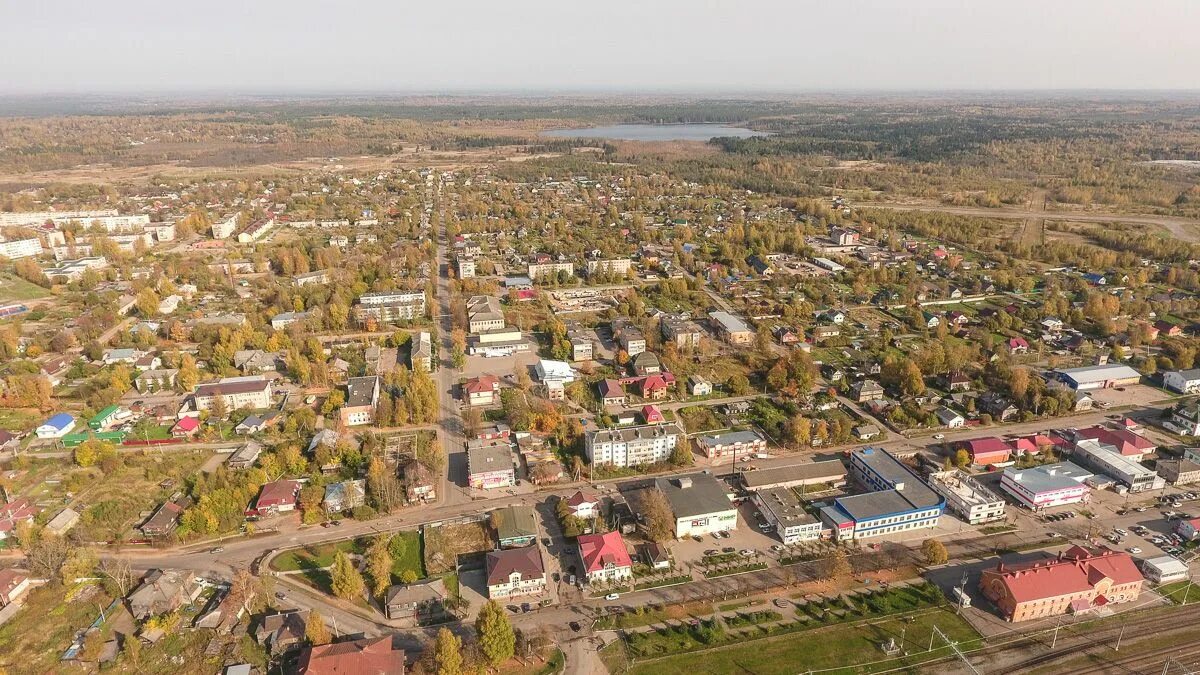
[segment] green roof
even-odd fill
[[[93,432],[69,434],[64,436],[60,439],[64,447],[75,447],[93,438],[102,441],[110,441],[118,444],[122,443],[126,435],[123,431],[111,431],[109,432]]]
[[[114,404],[115,405],[110,405],[103,409],[89,420],[89,424],[96,423],[100,423],[104,420],[113,415],[119,410],[119,406]]]

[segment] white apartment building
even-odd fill
[[[210,410],[217,397],[221,397],[226,410],[231,411],[243,408],[263,409],[271,406],[271,393],[270,382],[261,376],[223,378],[217,382],[198,385],[194,393],[195,406],[198,411]]]
[[[40,255],[43,251],[41,243],[37,238],[6,241],[0,241],[0,256],[13,260],[29,257],[34,257]]]
[[[585,447],[588,459],[595,464],[608,464],[619,467],[635,466],[655,463],[667,460],[679,441],[681,434],[679,427],[673,423],[659,423],[661,424],[635,426],[617,429],[590,431],[585,438]]]

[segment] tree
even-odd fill
[[[970,454],[966,449],[960,448],[955,452],[954,461],[955,465],[961,468],[968,466],[971,462]]]
[[[101,576],[111,583],[117,595],[122,597],[128,594],[133,587],[135,576],[128,559],[107,557],[100,561],[99,569]]]
[[[731,393],[736,396],[743,396],[750,392],[750,384],[748,379],[745,375],[738,373],[729,378],[727,383]]]
[[[176,382],[180,390],[184,392],[190,392],[195,388],[199,380],[199,373],[196,362],[194,357],[189,354],[184,354],[182,358],[180,367]]]
[[[463,666],[462,647],[462,641],[448,629],[444,627],[438,631],[433,652],[433,656],[436,675],[461,675]]]
[[[389,548],[390,537],[386,535],[380,535],[373,540],[367,554],[367,571],[372,583],[372,594],[378,598],[383,598],[391,584],[391,569],[393,561]]]
[[[158,294],[151,288],[148,287],[141,290],[136,297],[136,307],[140,316],[145,317],[151,317],[157,314],[160,301]]]
[[[317,646],[329,644],[332,640],[330,632],[324,622],[323,618],[317,610],[314,609],[309,611],[305,626],[305,637],[311,645]]]
[[[402,573],[400,577],[401,582],[407,585],[414,583],[419,579],[418,575],[413,569],[405,569]]]
[[[832,577],[835,578],[851,575],[852,569],[848,557],[844,550],[840,548],[836,550],[831,559],[831,569]]]
[[[664,542],[672,538],[674,534],[674,516],[669,503],[662,491],[655,487],[647,490],[643,505],[643,516],[646,520],[647,536],[652,540],[658,542]]]
[[[930,538],[924,541],[922,545],[922,554],[926,561],[930,565],[940,565],[945,564],[948,560],[948,553],[945,547],[940,540]]]
[[[140,638],[129,635],[125,635],[122,641],[122,653],[124,658],[131,664],[135,666],[139,664],[141,656],[141,642]]]
[[[63,585],[73,585],[76,579],[93,576],[99,560],[93,550],[85,548],[78,548],[70,551],[60,568]]]
[[[339,551],[335,556],[331,570],[331,586],[334,593],[337,597],[348,600],[358,599],[363,595],[365,588],[364,580],[345,551]]]
[[[475,624],[480,649],[487,661],[494,667],[502,664],[513,657],[515,650],[515,635],[512,627],[502,607],[495,600],[489,600],[481,609]]]
[[[687,466],[692,464],[694,459],[688,443],[677,443],[673,449],[670,458],[670,463],[679,466]]]

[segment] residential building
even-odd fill
[[[866,493],[837,498],[832,503],[820,509],[821,518],[834,532],[833,536],[838,539],[859,539],[933,527],[937,525],[945,505],[945,499],[926,486],[915,474],[884,449],[867,447],[852,452],[850,456],[850,474],[857,483],[866,489]]]
[[[399,470],[401,482],[404,487],[406,499],[409,503],[428,502],[436,500],[436,482],[432,471],[423,464],[413,458],[400,465]]]
[[[309,610],[290,610],[265,616],[255,625],[254,637],[257,642],[267,648],[268,653],[275,656],[280,655],[303,643],[306,635],[306,627]]]
[[[5,240],[0,236],[0,257],[6,258],[10,260],[15,260],[30,257],[35,257],[42,254],[43,248],[39,239],[35,238],[16,240]]]
[[[1185,485],[1200,482],[1200,463],[1190,459],[1183,459],[1173,460],[1159,459],[1156,465],[1156,469],[1159,476],[1172,485]]]
[[[1180,433],[1190,436],[1200,436],[1200,402],[1192,400],[1177,405],[1169,409],[1169,423],[1175,427]]]
[[[584,574],[589,583],[608,582],[632,578],[632,561],[621,533],[617,531],[611,531],[606,533],[581,535],[577,538],[578,551],[583,565]]]
[[[631,360],[631,366],[635,375],[639,377],[645,377],[649,375],[659,374],[663,372],[663,368],[660,359],[654,353],[647,351],[643,351]]]
[[[713,386],[710,381],[700,376],[694,375],[690,375],[687,382],[688,390],[691,396],[707,396],[712,394],[713,390]]]
[[[410,364],[412,369],[422,368],[426,372],[432,372],[432,360],[433,344],[431,333],[426,331],[422,331],[415,334],[411,342],[410,359]]]
[[[546,261],[529,262],[527,269],[527,276],[535,282],[543,280],[551,276],[558,276],[560,272],[564,272],[568,275],[574,275],[574,265],[570,262],[555,261],[545,260]]]
[[[351,673],[366,675],[382,674],[395,675],[403,675],[406,667],[406,652],[397,645],[394,636],[389,635],[383,637],[359,639],[347,642],[338,642],[322,645],[305,647],[299,656],[296,672],[300,675],[340,675]]]
[[[710,473],[695,473],[669,478],[657,478],[654,486],[665,495],[675,519],[675,537],[681,538],[737,528],[737,509],[728,496],[727,487]]]
[[[459,279],[467,279],[476,277],[476,263],[473,257],[463,256],[458,256],[455,258],[456,274]]]
[[[999,563],[995,569],[984,570],[980,579],[980,590],[997,608],[1006,621],[1016,622],[1070,614],[1081,614],[1107,605],[1132,602],[1140,595],[1145,580],[1128,554],[1101,547],[1090,549],[1080,546],[1073,546],[1055,558],[1019,564]]]
[[[463,384],[464,399],[470,406],[485,406],[495,404],[499,398],[500,386],[500,380],[494,375],[488,374],[466,380]]]
[[[724,311],[711,311],[709,315],[711,325],[721,339],[732,345],[745,345],[753,342],[755,335],[754,331],[739,317]]]
[[[586,334],[582,329],[577,327],[572,329],[568,330],[568,338],[570,342],[572,351],[571,360],[575,362],[592,360],[594,353],[594,343],[591,337]]]
[[[544,359],[540,359],[535,365],[535,373],[538,380],[548,385],[553,382],[557,382],[561,385],[569,384],[575,380],[575,373],[569,364],[563,361]]]
[[[441,578],[435,578],[427,582],[392,586],[387,590],[383,605],[388,620],[404,622],[408,626],[413,627],[439,621],[447,617],[445,601],[449,595]]]
[[[644,425],[615,429],[595,430],[587,432],[585,439],[585,450],[589,461],[595,464],[608,464],[619,467],[638,466],[656,463],[668,460],[681,436],[681,432],[677,424],[666,424]]]
[[[1010,460],[1013,449],[1009,442],[999,437],[985,437],[962,441],[957,444],[958,449],[964,449],[969,453],[972,463],[979,466],[997,465],[1006,463]]]
[[[423,290],[416,291],[393,291],[370,293],[360,296],[358,305],[354,308],[355,318],[361,324],[365,324],[369,319],[384,323],[413,320],[425,317],[426,311],[426,296]]]
[[[490,521],[495,530],[498,543],[501,548],[510,548],[523,547],[535,542],[539,532],[536,515],[532,507],[524,504],[517,504],[495,509],[490,516]]]
[[[297,287],[312,284],[324,284],[329,282],[330,278],[328,270],[319,270],[306,273],[298,274],[293,277],[293,282]]]
[[[284,479],[264,484],[261,488],[253,510],[257,515],[265,515],[289,512],[295,510],[302,483],[297,480]]]
[[[0,607],[5,607],[19,600],[32,586],[32,579],[25,573],[15,569],[0,569]]]
[[[941,406],[934,412],[940,425],[950,429],[961,428],[965,425],[966,420],[962,415],[947,407]]]
[[[664,341],[674,343],[678,349],[683,350],[699,348],[703,334],[698,324],[691,320],[674,315],[664,315],[660,321],[660,328]]]
[[[496,550],[487,553],[485,566],[488,598],[497,599],[543,594],[546,589],[546,572],[540,544],[536,543],[532,545],[518,548]]]
[[[1058,378],[1069,387],[1076,390],[1089,390],[1127,386],[1138,384],[1141,378],[1141,374],[1129,366],[1122,364],[1105,364],[1066,369],[1056,371]]]
[[[66,413],[58,413],[44,422],[35,429],[36,436],[40,439],[53,439],[60,438],[68,434],[75,428],[76,420],[74,416]]]
[[[775,488],[806,488],[801,492],[806,492],[808,487],[816,487],[822,489],[844,485],[847,474],[846,466],[839,460],[823,460],[825,461],[807,462],[743,472],[739,474],[742,483],[749,490],[767,490]]]
[[[28,498],[19,498],[4,504],[0,505],[0,541],[3,541],[14,534],[22,523],[32,523],[39,511]]]
[[[1163,383],[1166,388],[1172,391],[1183,394],[1191,394],[1200,393],[1200,368],[1195,368],[1191,369],[1170,371],[1163,373]]]
[[[631,358],[635,357],[645,352],[647,345],[645,337],[641,330],[627,321],[613,321],[612,330],[619,346]]]
[[[626,402],[626,394],[624,389],[619,380],[607,378],[598,383],[597,387],[602,406],[624,406]]]
[[[79,521],[81,517],[80,513],[69,507],[65,507],[47,522],[44,529],[49,533],[58,536],[62,536],[76,525]]]
[[[1174,532],[1179,535],[1186,541],[1193,541],[1200,537],[1200,518],[1185,518],[1177,522],[1174,528]]]
[[[252,467],[256,462],[263,449],[261,444],[253,440],[249,440],[234,452],[230,456],[226,461],[226,465],[231,469],[238,470],[242,470]]]
[[[713,460],[718,460],[729,458],[734,460],[738,457],[750,457],[757,453],[766,451],[767,443],[757,432],[750,430],[731,431],[708,435],[702,435],[695,437],[696,448],[707,457]]]
[[[214,220],[211,226],[211,233],[213,238],[219,240],[229,238],[237,230],[240,217],[240,214],[235,213],[225,218]]]
[[[237,241],[240,243],[252,243],[260,240],[275,227],[275,219],[261,219],[250,224],[237,234]]]
[[[884,389],[879,383],[873,380],[862,380],[851,386],[851,395],[854,401],[862,403],[870,401],[881,400],[884,398]]]
[[[186,495],[177,494],[170,499],[160,504],[148,519],[142,523],[139,529],[145,536],[153,538],[166,536],[174,532],[184,511],[192,505],[192,499]]]
[[[203,588],[198,582],[193,571],[187,570],[172,570],[150,569],[139,586],[130,593],[126,600],[130,611],[134,618],[140,621],[153,616],[170,613],[195,600]]]
[[[963,471],[957,469],[948,471],[935,472],[929,476],[929,486],[946,500],[946,508],[966,522],[973,525],[1002,520],[1005,518],[1005,503],[1003,499],[990,490],[969,474]]]
[[[511,487],[515,485],[515,474],[511,444],[506,440],[486,440],[474,439],[467,442],[467,460],[469,484],[474,489],[490,489]]]
[[[632,266],[632,260],[628,258],[618,258],[616,259],[594,259],[586,261],[586,270],[587,276],[591,277],[597,274],[619,275],[622,276],[627,275]]]
[[[823,528],[821,521],[806,510],[805,505],[793,489],[779,487],[754,492],[751,497],[769,525],[773,527],[776,534],[785,545],[820,539]]]
[[[326,485],[323,501],[324,508],[327,513],[334,514],[354,509],[365,505],[366,489],[366,482],[363,478],[355,480],[347,480]]]
[[[216,399],[220,397],[227,412],[244,408],[255,409],[265,409],[271,406],[271,391],[270,382],[262,376],[226,377],[216,382],[197,385],[193,395],[196,411],[205,411],[211,409]]]
[[[153,369],[140,372],[133,382],[139,393],[150,393],[168,391],[174,389],[178,374],[178,369]]]
[[[347,382],[345,403],[339,411],[339,417],[344,427],[367,425],[374,422],[380,394],[381,380],[378,376],[352,377]]]
[[[589,520],[600,515],[600,501],[599,497],[581,490],[578,490],[568,497],[560,498],[566,503],[571,515],[585,520]]]
[[[300,323],[307,320],[311,316],[311,312],[297,312],[293,311],[280,313],[273,316],[270,322],[273,330],[282,330],[294,324]]]
[[[504,328],[506,324],[504,314],[499,301],[495,297],[478,295],[472,297],[467,301],[468,329],[470,333],[481,333]]]
[[[1062,462],[1054,464],[1024,469],[1013,467],[1004,469],[1000,484],[1002,489],[1014,497],[1021,504],[1032,510],[1037,511],[1052,507],[1084,502],[1089,499],[1090,489],[1084,482],[1095,474],[1072,462]]]

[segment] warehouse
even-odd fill
[[[719,531],[737,529],[737,510],[728,496],[724,485],[709,473],[696,473],[672,478],[660,478],[655,481],[657,487],[666,497],[676,521],[675,534],[677,538],[708,534]]]
[[[1141,378],[1141,374],[1132,368],[1123,364],[1108,364],[1059,370],[1057,374],[1060,380],[1074,390],[1081,391],[1128,386],[1138,384]]]
[[[785,488],[832,485],[836,487],[844,484],[847,472],[844,464],[839,459],[802,463],[740,473],[741,481],[748,490],[765,490],[781,487]]]

